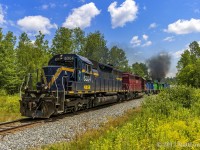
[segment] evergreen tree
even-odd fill
[[[1,60],[0,67],[1,72],[0,75],[0,82],[1,88],[3,88],[7,90],[7,92],[12,94],[18,90],[18,87],[20,83],[18,76],[16,61],[16,55],[14,47],[15,46],[16,38],[13,34],[13,33],[9,31],[4,37],[3,33],[1,28],[0,33],[0,62]]]
[[[72,53],[73,51],[73,45],[72,34],[72,30],[69,29],[64,27],[62,27],[57,30],[55,35],[52,41],[52,44],[50,52],[52,55],[61,54],[65,54]]]

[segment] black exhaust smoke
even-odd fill
[[[169,54],[165,53],[161,53],[156,56],[154,56],[148,60],[147,61],[148,66],[150,71],[150,75],[152,79],[152,80],[156,80],[161,81],[163,79],[164,79],[170,68],[171,60],[171,56]]]

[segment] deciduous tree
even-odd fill
[[[148,69],[147,65],[143,63],[139,63],[137,62],[133,64],[132,63],[132,67],[133,73],[147,79],[149,78]]]
[[[108,58],[109,63],[113,65],[115,67],[121,70],[126,71],[124,70],[128,71],[129,70],[128,67],[128,61],[126,57],[126,55],[123,49],[116,47],[118,46],[114,46],[110,49],[109,54],[109,60]]]
[[[188,86],[190,85],[191,86],[199,88],[200,86],[200,48],[199,44],[195,41],[190,44],[188,49],[184,51],[184,52],[181,56],[180,60],[178,61],[177,70],[178,68],[177,76],[178,77],[176,77],[179,84],[184,84]]]
[[[106,46],[106,40],[105,40],[103,35],[98,31],[97,31],[93,33],[89,33],[87,37],[86,38],[86,42],[84,48],[79,51],[79,54],[88,58],[91,59],[98,61],[98,62],[107,63],[106,61],[108,56],[108,48]]]

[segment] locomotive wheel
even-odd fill
[[[78,108],[76,104],[72,109],[72,113],[77,114]]]

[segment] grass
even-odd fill
[[[7,95],[5,91],[0,91],[0,122],[2,122],[14,120],[21,118],[19,102],[19,96],[17,95]]]
[[[113,150],[117,149],[121,150],[138,149],[183,149],[200,149],[200,90],[181,86],[169,89],[168,89],[156,96],[151,97],[147,97],[142,105],[141,109],[129,110],[125,115],[118,118],[109,120],[110,121],[98,129],[89,130],[82,134],[76,136],[74,140],[70,142],[63,142],[41,147],[40,149],[49,150],[60,150],[73,149],[80,150],[85,149],[94,150]]]

